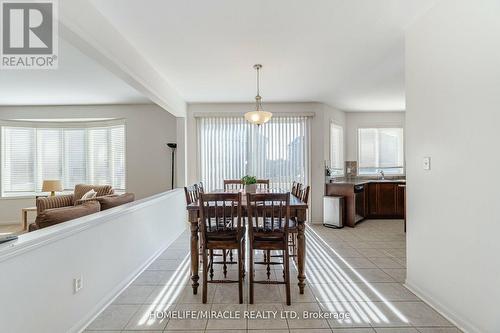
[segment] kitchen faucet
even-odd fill
[[[383,170],[381,170],[379,171],[381,178],[379,179],[384,180],[385,179],[385,175]]]

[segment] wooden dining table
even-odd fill
[[[290,194],[290,216],[297,221],[297,255],[298,285],[300,294],[304,294],[305,282],[306,278],[305,273],[306,248],[305,223],[307,216],[308,205],[292,194]],[[200,209],[198,201],[187,205],[188,217],[190,225],[191,237],[191,244],[190,248],[191,260],[191,276],[193,292],[196,296],[199,285],[199,225]],[[242,210],[243,216],[247,216],[247,205],[246,194],[244,190],[217,190],[211,192],[233,192],[238,191],[242,192]],[[273,193],[284,193],[289,192],[279,189],[258,189],[258,193],[272,192]]]

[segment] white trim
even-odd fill
[[[239,116],[243,117],[246,112],[193,112],[193,117],[196,118],[202,118],[200,117],[206,118],[213,117],[211,118],[230,117],[239,117]],[[313,112],[273,112],[273,117],[314,117],[316,114]]]
[[[447,307],[430,295],[406,279],[404,286],[408,289],[428,305],[465,333],[481,333],[481,330],[469,321],[462,316],[457,315]]]
[[[112,119],[102,120],[80,121],[49,121],[51,120],[43,121],[15,120],[0,120],[0,126],[11,127],[36,128],[94,128],[115,126],[122,125],[126,124],[126,118],[114,118]]]
[[[20,235],[17,241],[0,244],[0,262],[10,259],[26,252],[35,250],[44,245],[53,243],[59,240],[93,227],[120,216],[125,215],[153,204],[168,197],[175,195],[176,191],[181,191],[181,189],[176,189],[154,195],[150,197],[129,203],[107,210],[85,216],[63,223],[44,228],[35,232]]]

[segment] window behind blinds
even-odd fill
[[[274,117],[266,124],[259,126],[250,124],[242,117],[200,117],[198,121],[198,137],[200,177],[208,190],[223,188],[223,179],[239,179],[246,175],[253,175],[260,179],[269,179],[273,188],[290,188],[293,181],[309,183],[309,130],[310,122],[308,117]]]
[[[41,191],[43,180],[50,179],[60,179],[65,190],[73,190],[75,185],[79,183],[100,184],[108,184],[119,190],[125,190],[125,125],[120,125],[94,128],[66,128],[52,127],[48,128],[36,127],[35,128],[2,126],[1,147],[1,162],[2,196],[23,195],[30,195]]]
[[[358,131],[358,153],[359,173],[367,175],[376,174],[381,171],[387,174],[404,174],[404,153],[403,132],[403,128],[360,128]]]
[[[344,148],[343,131],[343,127],[337,125],[331,122],[330,135],[330,166],[332,170],[331,176],[340,176],[344,175]]]

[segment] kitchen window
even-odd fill
[[[41,192],[43,180],[52,179],[62,180],[63,190],[72,191],[75,185],[80,183],[99,184],[107,184],[119,191],[125,189],[125,124],[101,124],[91,123],[79,124],[20,122],[1,126],[1,170],[1,191],[2,197],[16,196],[31,196]]]
[[[377,175],[382,171],[387,175],[404,175],[404,141],[403,128],[358,128],[358,163],[359,175]]]
[[[334,123],[331,123],[330,130],[330,176],[344,176],[344,152],[343,127],[339,126]]]

